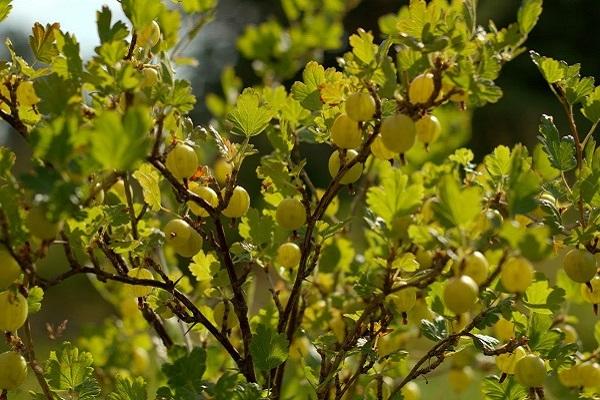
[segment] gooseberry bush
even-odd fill
[[[223,72],[223,97],[212,93],[204,99],[214,119],[200,126],[188,116],[197,102],[189,82],[177,77],[178,66],[191,64],[182,51],[214,14],[214,0],[184,0],[167,4],[153,0],[121,0],[128,21],[115,21],[108,6],[97,12],[98,45],[92,58],[83,61],[76,37],[54,25],[35,24],[29,39],[33,59],[18,55],[7,38],[8,59],[0,61],[0,117],[33,154],[24,172],[16,173],[14,151],[0,147],[0,329],[4,334],[6,351],[0,354],[0,398],[141,400],[148,399],[373,399],[426,399],[452,390],[457,398],[498,400],[599,398],[600,392],[600,325],[585,333],[571,310],[580,307],[587,322],[596,318],[600,296],[598,261],[600,229],[600,152],[592,135],[600,120],[600,89],[575,66],[530,51],[530,56],[564,111],[564,133],[549,115],[541,115],[537,147],[500,146],[476,164],[471,150],[462,147],[469,135],[471,110],[499,100],[503,91],[494,83],[506,63],[525,52],[524,43],[542,13],[542,0],[523,0],[514,23],[502,28],[476,20],[476,0],[416,0],[380,20],[381,39],[361,29],[349,37],[349,51],[338,59],[338,67],[324,68],[318,61],[324,50],[341,48],[346,1],[282,1],[286,21],[271,20],[247,29],[237,43],[242,54],[252,60],[260,83],[246,89],[230,67]],[[85,277],[115,314],[83,330],[51,323],[44,314],[44,295],[56,292],[68,281]],[[59,271],[47,268],[49,255],[61,253]],[[10,0],[0,0],[0,21],[11,11]],[[61,308],[65,321],[78,303]],[[301,71],[301,81],[282,84]]]

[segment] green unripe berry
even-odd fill
[[[165,235],[165,239],[166,243],[170,245],[175,247],[184,246],[187,242],[191,235],[193,228],[185,221],[181,219],[173,219],[168,222],[165,226],[163,231]]]
[[[296,230],[305,224],[306,220],[306,211],[303,204],[299,200],[292,198],[288,198],[281,201],[278,206],[276,212],[276,220],[283,229],[292,230]]]
[[[188,178],[194,175],[198,167],[198,158],[196,152],[192,147],[182,143],[178,143],[167,155],[166,160],[166,168],[172,173],[175,178],[180,179]]]
[[[9,331],[14,332],[21,328],[24,324],[28,315],[28,304],[27,299],[20,294],[10,291],[5,291],[0,293],[0,331]]]
[[[369,93],[365,92],[360,92],[354,94],[350,96],[346,99],[345,108],[346,112],[349,117],[355,121],[366,121],[371,120],[376,111],[376,106],[375,102],[373,98]]]
[[[4,289],[10,285],[18,279],[21,273],[21,269],[17,261],[11,255],[8,250],[0,246],[0,289]]]
[[[450,278],[446,283],[443,294],[444,302],[449,310],[458,315],[467,312],[472,309],[476,302],[478,297],[479,291],[478,285],[471,277],[463,275],[464,276]]]
[[[331,129],[331,139],[334,144],[340,148],[349,149],[359,147],[362,141],[362,134],[357,122],[348,117],[346,114],[340,114],[335,120]]]
[[[409,311],[415,306],[417,298],[417,289],[414,287],[408,287],[408,288],[398,291],[389,295],[389,297],[398,312],[405,313]]]
[[[198,232],[192,228],[192,230],[189,237],[184,244],[172,246],[176,253],[182,257],[189,258],[195,255],[201,250],[203,242],[202,236]]]
[[[572,249],[564,256],[563,266],[566,273],[569,278],[576,282],[581,283],[589,282],[596,274],[597,270],[595,257],[586,250],[578,249]]]
[[[0,390],[15,390],[25,382],[27,375],[27,363],[22,355],[13,351],[8,351],[0,354]]]
[[[362,173],[363,167],[362,163],[355,163],[344,175],[339,182],[342,184],[350,184],[356,182],[360,177]],[[329,172],[332,177],[335,177],[338,173],[341,167],[341,157],[340,152],[336,150],[331,155],[328,162],[328,166]],[[347,164],[359,154],[354,150],[347,150],[344,161]]]
[[[395,115],[385,118],[382,123],[380,132],[383,143],[387,149],[396,153],[405,153],[414,145],[416,134],[415,124],[409,116],[402,114],[395,114]]]
[[[539,357],[533,354],[529,354],[518,361],[515,368],[515,377],[517,381],[524,386],[529,387],[543,387],[546,377],[546,368],[543,360]]]
[[[404,398],[404,400],[420,400],[421,398],[421,392],[419,387],[417,383],[410,381],[412,382],[408,382],[402,389],[401,392]]]
[[[211,206],[214,208],[218,206],[218,195],[214,190],[209,187],[201,185],[195,182],[189,183],[189,190],[207,202]],[[194,201],[190,200],[187,204],[191,212],[200,217],[207,217],[209,214],[205,209]]]
[[[496,365],[501,372],[507,374],[511,375],[515,373],[517,363],[524,357],[528,354],[523,347],[519,346],[511,353],[506,353],[496,356]]]
[[[533,281],[534,275],[534,269],[531,263],[523,257],[512,257],[505,261],[501,268],[502,268],[500,278],[503,287],[510,293],[524,293]]]

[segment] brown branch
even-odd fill
[[[122,174],[122,178],[124,182],[125,195],[126,199],[128,212],[130,219],[132,231],[132,235],[135,240],[138,240],[139,238],[137,227],[137,216],[136,218],[133,202],[131,185],[130,184],[129,173]]]
[[[22,329],[23,336],[25,340],[24,344],[26,348],[24,354],[30,367],[34,374],[39,385],[42,390],[46,399],[51,400],[55,399],[52,392],[44,376],[44,372],[42,368],[36,359],[32,336],[31,333],[30,320],[28,317]]]
[[[144,299],[145,298],[138,298],[138,306],[144,318],[153,328],[157,334],[160,338],[166,348],[170,348],[174,344],[172,339],[171,339],[162,322],[154,311]]]

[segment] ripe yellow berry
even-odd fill
[[[213,171],[214,177],[221,186],[225,186],[231,176],[233,168],[232,164],[221,158],[217,159],[213,167]]]
[[[137,32],[137,45],[144,48],[149,49],[155,47],[158,43],[160,39],[161,34],[160,27],[156,21],[152,21],[152,22]]]
[[[376,109],[376,105],[374,100],[370,94],[366,92],[360,92],[352,95],[347,98],[345,105],[345,109],[348,116],[355,121],[367,121],[371,119],[375,113]]]
[[[489,271],[489,265],[487,260],[483,254],[478,251],[476,251],[468,255],[467,255],[464,261],[464,268],[462,272],[466,275],[471,277],[479,286],[487,279]]]
[[[503,341],[507,341],[514,337],[515,337],[515,326],[513,322],[501,317],[494,326],[494,330],[495,334],[498,339]]]
[[[356,182],[360,177],[362,173],[363,167],[362,163],[355,163],[344,175],[339,182],[342,184],[350,184]],[[329,171],[331,176],[334,177],[337,175],[341,167],[341,157],[340,152],[336,150],[331,155],[329,159],[328,166]],[[345,164],[349,162],[359,154],[354,150],[348,150],[345,155],[344,162]]]
[[[214,190],[209,187],[201,185],[196,182],[189,183],[189,190],[203,199],[210,205],[214,208],[218,206],[218,198],[217,194]],[[209,214],[204,208],[192,200],[187,203],[191,212],[200,217],[207,217]]]
[[[187,222],[181,219],[173,219],[168,222],[165,226],[163,230],[165,237],[166,243],[173,246],[183,246],[187,241],[190,237],[193,229]]]
[[[567,387],[579,387],[583,386],[582,378],[579,371],[579,365],[575,365],[558,371],[558,377],[561,384]]]
[[[523,347],[519,346],[511,353],[506,353],[496,356],[496,365],[502,373],[510,374],[510,375],[515,373],[516,366],[517,362],[527,355],[527,353]]]
[[[462,368],[453,368],[449,370],[448,377],[449,382],[451,388],[457,393],[461,393],[467,390],[474,378],[474,374],[471,367],[466,366]]]
[[[198,253],[202,249],[203,240],[201,236],[197,231],[192,228],[189,238],[181,245],[174,245],[173,247],[176,253],[183,257],[188,258],[192,257]]]
[[[564,333],[565,337],[564,336],[563,342],[568,344],[572,343],[576,343],[578,339],[578,334],[576,329],[571,325],[566,324],[561,327],[560,330]]]
[[[377,136],[373,141],[370,146],[371,153],[377,158],[381,160],[389,160],[394,158],[396,154],[385,147],[381,138],[381,136]]]
[[[287,268],[293,268],[299,265],[301,257],[301,251],[298,245],[292,242],[288,242],[279,246],[276,259],[279,264]]]
[[[232,195],[226,208],[221,211],[223,215],[229,218],[239,218],[245,215],[249,209],[250,203],[250,199],[249,195],[245,189],[240,186],[236,186],[233,190]]]
[[[362,133],[357,122],[353,120],[346,114],[340,114],[335,120],[331,129],[331,139],[334,144],[340,148],[349,149],[359,147],[362,141]]]
[[[585,284],[581,284],[581,294],[584,300],[585,301],[592,304],[600,304],[600,277],[597,276],[590,280],[589,284],[591,285],[591,289]]]
[[[141,267],[136,267],[138,268],[133,268],[129,270],[127,274],[130,278],[139,279],[146,279],[150,280],[154,278],[152,272],[145,268]],[[149,286],[135,285],[131,285],[131,292],[134,297],[144,297],[150,294],[153,288]]]
[[[188,178],[195,174],[198,167],[198,158],[196,152],[192,147],[182,143],[178,143],[167,155],[166,160],[166,168],[172,173],[175,178],[180,179]]]
[[[443,295],[444,301],[449,310],[458,315],[466,312],[472,309],[475,304],[478,297],[479,291],[478,285],[471,277],[463,275],[464,276],[450,278],[447,282],[445,286]]]
[[[159,80],[159,76],[158,71],[154,68],[148,67],[146,67],[142,69],[143,78],[142,83],[142,87],[151,87],[155,85],[158,81]]]
[[[408,382],[402,389],[401,392],[404,397],[404,400],[420,400],[421,398],[421,392],[419,387],[417,383],[410,381],[412,382]]]
[[[534,269],[531,263],[522,256],[509,258],[502,266],[500,279],[503,286],[509,293],[524,293],[531,284],[534,277]]]
[[[303,204],[299,200],[292,198],[288,198],[281,201],[278,206],[276,212],[276,219],[278,223],[283,229],[292,230],[297,230],[305,224],[306,220],[306,211]]]
[[[416,131],[415,124],[409,116],[402,114],[398,114],[385,118],[382,123],[380,132],[383,143],[387,149],[396,153],[405,153],[414,145],[415,141]]]
[[[415,122],[416,138],[425,144],[429,144],[435,141],[439,136],[441,132],[441,125],[437,117],[433,115],[429,114],[423,117]]]
[[[412,81],[409,86],[409,98],[410,102],[414,104],[419,103],[425,103],[429,100],[432,95],[434,91],[434,78],[433,74],[429,73],[425,73],[417,76]]]
[[[588,388],[597,387],[600,383],[600,366],[598,363],[586,362],[579,365],[577,369],[580,377],[582,386]]]

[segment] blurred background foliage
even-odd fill
[[[301,75],[304,64],[311,59],[317,59],[327,67],[337,66],[338,60],[348,48],[348,37],[360,27],[380,37],[379,17],[396,11],[409,0],[326,0],[318,2],[301,0],[220,0],[212,20],[182,53],[197,60],[197,65],[181,66],[181,74],[191,80],[198,102],[192,116],[197,124],[207,123],[227,105],[220,99],[232,100],[241,88],[266,83],[280,82],[289,88]],[[521,142],[531,149],[536,142],[538,120],[542,113],[556,115],[559,127],[564,126],[558,102],[553,98],[537,69],[525,53],[505,66],[498,83],[505,93],[500,101],[475,111],[472,117],[472,129],[465,129],[460,140],[472,149],[478,162],[498,144],[512,145]],[[526,45],[544,55],[582,64],[582,74],[600,79],[600,5],[597,0],[546,0],[541,18]],[[70,280],[46,293],[45,312],[34,316],[39,319],[34,329],[40,339],[66,319],[70,322],[59,341],[76,338],[90,326],[102,326],[106,318],[121,312],[102,301],[98,293],[85,277]],[[479,0],[479,23],[485,25],[492,18],[499,28],[513,22],[519,0]],[[20,54],[29,54],[26,40],[30,32],[30,23],[14,18],[0,28],[2,43],[9,36]],[[7,145],[18,152],[19,169],[27,168],[28,150],[18,135],[10,135],[5,124],[0,126],[0,145]],[[96,6],[92,5],[88,11],[84,35],[75,32],[81,42],[84,55],[90,55],[96,42],[91,40],[95,35],[94,21]],[[313,158],[324,161],[308,167],[321,185],[329,179],[322,167],[329,154],[327,147],[314,146]],[[62,267],[63,261],[57,246],[40,269],[51,275]],[[29,19],[47,22],[42,9],[36,11],[35,0],[17,1],[14,8],[26,7]],[[259,191],[254,166],[249,162],[241,179],[247,181],[246,187]],[[323,6],[298,15],[292,4],[319,3]],[[428,385],[428,396],[447,394],[445,385]],[[48,343],[39,341],[40,359],[48,355]],[[80,18],[71,11],[66,10],[60,20]],[[464,398],[476,398],[477,387],[473,387],[472,397],[466,393]],[[588,337],[582,337],[583,342],[592,341],[591,328]],[[118,3],[114,1],[108,5],[118,11]],[[6,50],[1,48],[0,57],[6,58]],[[433,376],[431,381],[435,383],[440,377]],[[299,32],[303,33],[301,39],[294,36]],[[132,336],[139,327],[130,329]],[[557,265],[558,259],[550,263]]]

